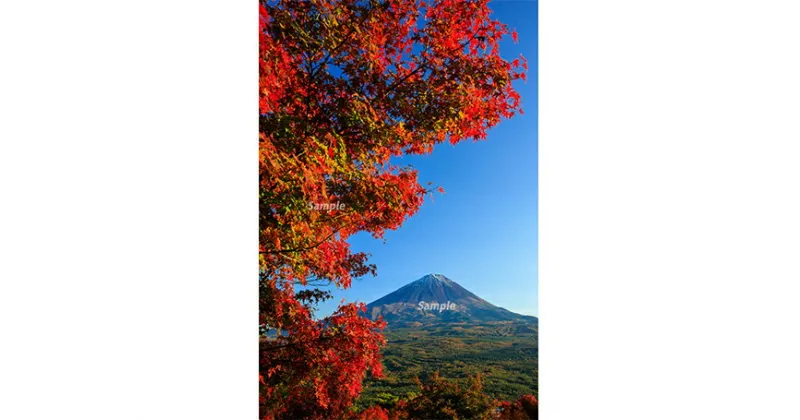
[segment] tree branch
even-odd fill
[[[303,252],[317,247],[323,244],[337,233],[338,233],[340,229],[337,229],[321,241],[319,243],[305,247],[301,248],[287,249],[274,250],[264,251],[260,252],[260,254],[275,254],[286,253]]]

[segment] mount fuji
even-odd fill
[[[367,316],[373,320],[381,316],[391,325],[417,324],[465,323],[508,322],[539,323],[536,317],[518,314],[492,304],[476,295],[442,274],[428,274],[367,305]]]

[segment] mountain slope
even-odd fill
[[[440,274],[429,274],[367,305],[367,316],[373,320],[381,316],[391,325],[400,325],[412,323],[473,323],[505,321],[537,322],[537,318],[518,314],[496,306],[490,303],[464,288],[454,281]]]
[[[538,392],[538,318],[517,314],[489,303],[445,276],[438,274],[429,274],[367,305],[367,315],[374,319],[381,316],[389,322],[384,334],[388,344],[382,351],[385,378],[367,378],[360,400],[362,406],[375,405],[385,400],[386,395],[406,397],[418,391],[417,378],[425,378],[438,371],[445,378],[461,380],[466,377],[480,375],[486,391],[492,397],[504,400],[515,400],[519,395]]]

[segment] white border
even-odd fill
[[[540,204],[540,390],[542,419],[800,419],[800,367],[798,331],[800,287],[800,78],[798,5],[787,1],[558,1],[540,2]]]
[[[257,415],[257,47],[257,6],[256,2],[140,1],[3,2],[0,10],[0,270],[0,419],[255,419]]]

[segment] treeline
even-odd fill
[[[493,398],[484,392],[482,380],[480,375],[469,378],[466,384],[443,378],[436,372],[426,381],[417,380],[417,390],[401,397],[383,392],[372,405],[361,407],[357,404],[345,410],[340,411],[314,404],[294,404],[291,409],[279,413],[262,413],[262,420],[331,420],[336,419],[347,420],[519,420],[538,419],[538,399],[531,394],[523,395],[514,401],[501,401]]]
[[[458,336],[448,334],[453,328],[438,327],[434,329],[397,329],[384,333],[388,343],[381,351],[385,376],[381,378],[367,377],[364,382],[364,389],[356,403],[366,407],[377,403],[382,395],[403,396],[418,389],[414,377],[426,378],[432,371],[439,371],[442,376],[463,381],[471,376],[482,375],[485,393],[500,400],[513,400],[538,388],[537,340],[535,333],[504,337],[479,336],[472,328],[463,329]]]
[[[449,420],[478,419],[519,420],[538,419],[538,401],[535,396],[528,394],[522,396],[515,401],[498,401],[485,393],[480,375],[470,378],[467,386],[462,386],[456,381],[444,379],[437,372],[427,382],[418,381],[419,391],[411,393],[404,399],[388,394],[380,394],[382,400],[374,405],[350,413],[346,418],[356,420],[434,420],[445,419]]]

